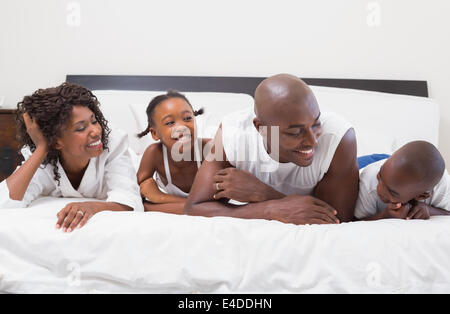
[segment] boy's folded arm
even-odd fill
[[[430,208],[430,214],[431,216],[444,215],[450,215],[450,211],[444,209],[431,206],[429,206]]]

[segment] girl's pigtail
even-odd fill
[[[194,112],[194,116],[202,115],[204,113],[204,109],[202,108],[198,110],[195,110]]]
[[[148,126],[144,131],[136,135],[138,138],[141,138],[147,135],[150,131],[150,126]]]

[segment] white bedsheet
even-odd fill
[[[32,207],[24,209],[0,209],[0,291],[10,293],[39,292],[48,293],[57,292],[94,293],[98,292],[203,293],[253,292],[264,293],[339,293],[343,292],[358,293],[379,292],[383,293],[450,292],[450,217],[434,217],[427,221],[384,220],[373,222],[356,222],[334,225],[295,226],[274,221],[237,219],[220,217],[211,218],[180,216],[161,213],[103,212],[94,216],[84,228],[67,234],[55,229],[56,214],[70,199],[43,198],[34,202]]]

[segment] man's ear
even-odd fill
[[[152,136],[152,137],[155,141],[159,141],[160,139],[160,138],[157,133],[155,129],[154,128],[150,128],[150,132]]]
[[[429,192],[425,192],[419,195],[419,196],[415,198],[417,201],[421,201],[427,199],[431,196],[431,193]]]
[[[256,129],[258,133],[262,133],[260,131],[260,127],[263,125],[261,121],[257,118],[255,117],[253,120],[253,124]]]

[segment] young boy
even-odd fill
[[[374,220],[388,218],[411,219],[428,219],[434,215],[450,215],[450,177],[445,168],[445,162],[436,147],[426,141],[414,141],[405,145],[398,150],[389,158],[368,165],[360,174],[360,189],[355,211],[355,218],[362,220]]]

